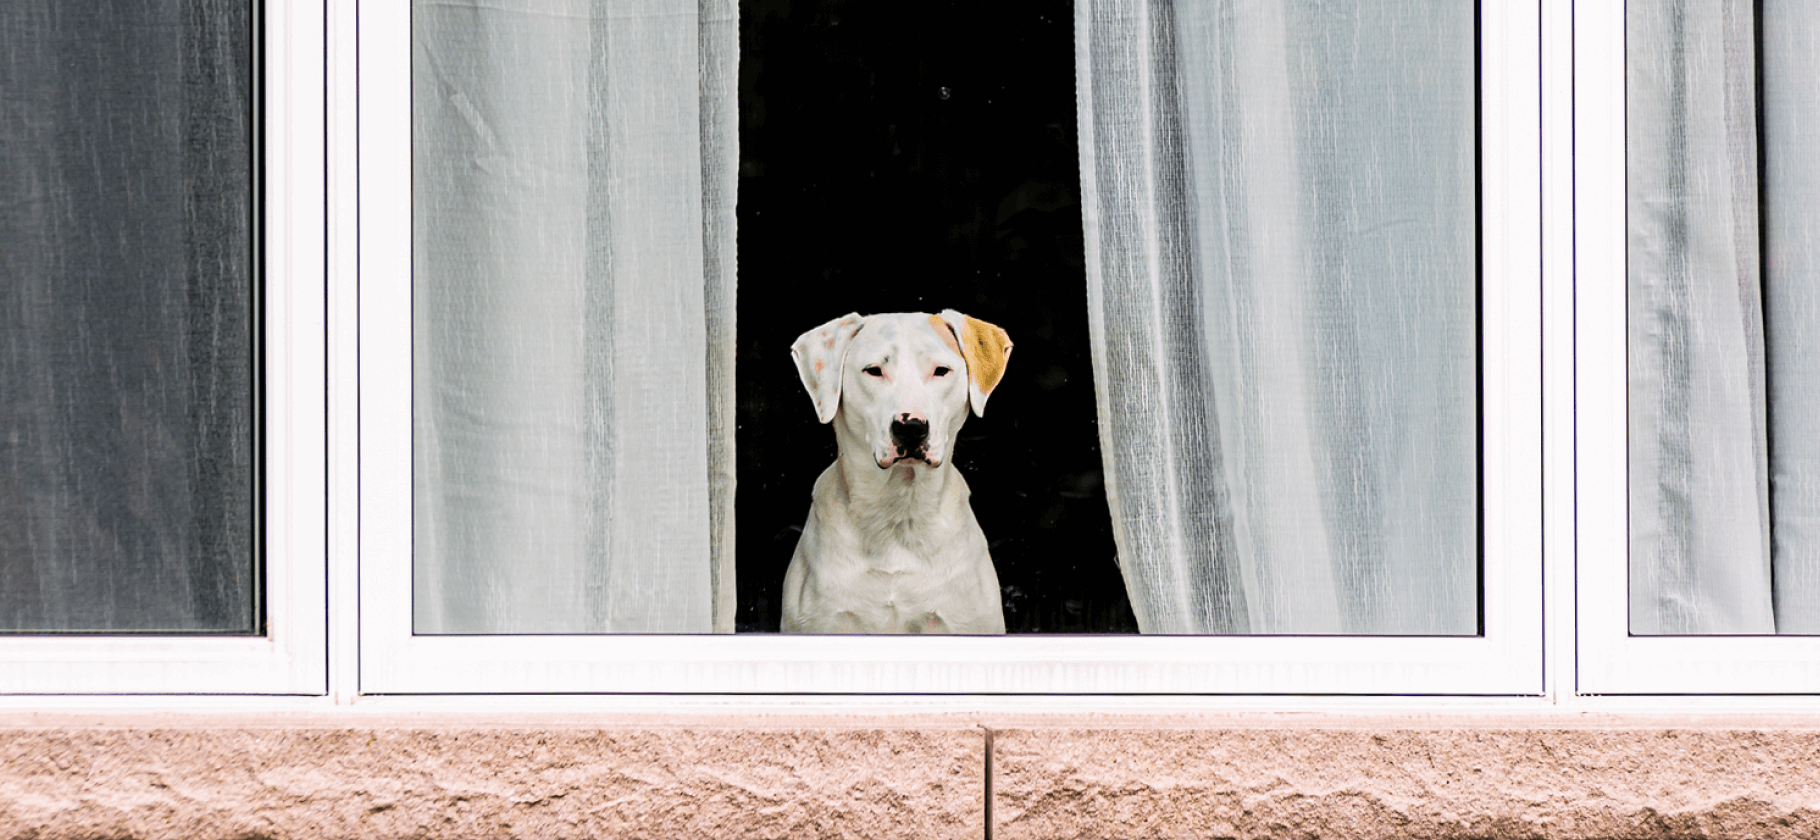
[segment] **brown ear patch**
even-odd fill
[[[997,326],[966,315],[960,351],[968,363],[969,375],[982,394],[989,394],[1003,377],[1013,345],[1005,330]]]
[[[932,314],[929,318],[930,324],[950,350],[959,355],[964,355],[953,329],[944,321],[940,315]]]

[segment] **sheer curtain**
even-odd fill
[[[1630,627],[1637,634],[1820,633],[1820,357],[1820,162],[1813,154],[1820,137],[1820,8],[1788,0],[1634,0],[1627,7],[1631,576]]]
[[[1121,567],[1141,629],[1148,633],[1471,634],[1477,632],[1476,174],[1474,21],[1471,4],[1449,0],[1336,4],[1314,0],[1076,0],[1077,59],[1090,315],[1104,457]]]
[[[733,0],[441,0],[415,4],[413,28],[415,628],[421,633],[726,632],[732,631],[732,384],[737,33]]]
[[[257,523],[255,218],[251,4],[234,0],[150,0],[123,4],[93,0],[11,0],[0,4],[0,333],[0,631],[258,632],[260,587]]]

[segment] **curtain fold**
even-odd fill
[[[732,170],[737,154],[733,98],[737,43],[729,4],[693,0],[460,0],[416,5],[413,26],[415,628],[422,633],[706,632],[731,629],[731,602],[720,585],[731,579],[731,464],[731,348],[733,343]]]
[[[1768,388],[1771,450],[1770,471],[1774,607],[1778,633],[1820,634],[1820,428],[1820,287],[1820,153],[1820,45],[1820,8],[1801,0],[1763,0],[1761,7],[1764,188],[1762,192],[1767,353],[1772,365]]]
[[[737,175],[740,150],[738,94],[739,40],[737,0],[699,0],[699,45],[701,165],[703,213],[704,300],[707,318],[706,329],[711,603],[712,633],[734,633],[737,599],[735,566],[736,404]]]
[[[1820,14],[1809,4],[1771,0],[1656,0],[1627,6],[1627,131],[1630,412],[1630,629],[1637,634],[1754,634],[1820,632],[1820,444],[1815,444],[1820,373],[1815,336],[1820,335],[1819,173],[1813,155],[1820,104],[1815,81]]]
[[[1077,0],[1077,63],[1090,319],[1104,456],[1120,563],[1140,626],[1147,633],[1471,634],[1477,632],[1476,231],[1473,18],[1470,5],[1452,2],[1325,3],[1236,0]]]

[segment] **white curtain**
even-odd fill
[[[440,0],[415,4],[413,27],[415,629],[422,633],[726,632],[732,630],[732,385],[737,34],[733,0]]]
[[[1768,355],[1773,365],[1768,389],[1771,423],[1771,475],[1776,629],[1780,633],[1820,634],[1820,7],[1805,0],[1763,0],[1763,141],[1766,145],[1764,183],[1765,289],[1770,303],[1767,321]]]
[[[1630,628],[1636,634],[1820,633],[1820,357],[1820,162],[1813,151],[1820,140],[1820,8],[1790,0],[1633,0],[1627,7],[1631,579]]]
[[[1475,26],[1471,4],[1454,0],[1396,0],[1338,4],[1321,0],[1076,0],[1077,63],[1090,314],[1103,449],[1120,563],[1141,629],[1146,633],[1473,634],[1478,629]]]

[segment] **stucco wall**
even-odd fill
[[[1078,716],[837,717],[742,721],[736,714],[661,720],[420,715],[397,720],[296,716],[0,715],[0,838],[574,837],[867,837],[974,838],[987,836],[988,784],[993,838],[1711,838],[1820,838],[1820,735],[1804,719],[1555,723],[1473,718],[1321,718],[1182,716],[1136,719]]]
[[[1192,729],[1016,729],[994,732],[994,838],[1252,838],[1276,840],[1342,840],[1380,838],[1820,838],[1820,734],[1768,729],[1596,728],[1441,728]]]
[[[42,838],[524,838],[606,837],[651,838],[872,837],[884,826],[899,836],[978,839],[984,830],[983,743],[979,731],[954,728],[616,728],[501,726],[480,724],[275,728],[195,728],[150,722],[142,725],[0,731],[0,836]]]

